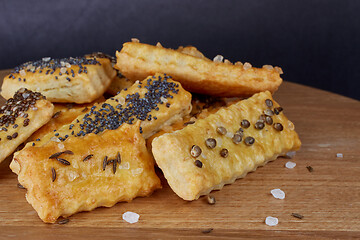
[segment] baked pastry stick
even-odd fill
[[[157,74],[147,78],[141,82],[138,81],[128,89],[122,91],[114,97],[110,98],[103,103],[94,105],[86,112],[76,118],[71,124],[65,125],[56,131],[48,134],[36,141],[28,144],[40,146],[49,141],[63,142],[70,137],[82,137],[90,133],[101,134],[105,129],[113,130],[118,128],[124,123],[133,124],[141,120],[139,130],[145,139],[149,138],[153,134],[160,130],[165,126],[170,125],[180,119],[191,111],[191,94],[183,89],[179,83],[172,80],[169,76],[161,74]]]
[[[145,141],[139,132],[139,122],[133,125],[125,124],[120,128],[104,131],[101,135],[89,134],[81,138],[72,137],[61,143],[51,141],[40,147],[29,147],[16,153],[10,167],[18,176],[19,183],[27,189],[26,199],[33,207],[44,222],[54,223],[59,216],[67,217],[79,211],[88,211],[101,206],[110,207],[121,201],[130,201],[136,197],[143,197],[148,196],[155,190],[161,187],[161,183],[154,170],[154,162],[152,157],[145,147]]]
[[[217,96],[228,97],[249,96],[259,92],[268,90],[272,92],[276,91],[282,82],[280,75],[282,72],[280,68],[266,65],[262,68],[254,68],[248,63],[242,65],[241,63],[233,65],[228,61],[222,62],[222,57],[215,58],[215,62],[203,57],[200,57],[179,51],[151,45],[133,42],[124,43],[122,50],[116,53],[117,59],[117,63],[115,67],[120,70],[123,75],[132,80],[142,79],[146,76],[159,72],[168,74],[181,83],[186,90],[193,92]]]
[[[6,101],[5,105],[0,108],[0,163],[8,156],[34,132],[49,121],[53,113],[53,105],[48,101],[39,92],[32,92],[23,88],[17,91],[14,96]]]
[[[105,101],[105,97],[100,97],[91,103],[85,104],[68,104],[54,103],[54,113],[49,121],[39,129],[30,136],[27,140],[27,142],[32,141],[37,141],[47,134],[51,133],[60,128],[64,125],[69,124],[80,115],[86,112],[96,103],[100,103]]]
[[[271,93],[267,91],[255,95],[249,99],[240,101],[228,107],[220,109],[216,113],[187,126],[181,130],[165,134],[154,139],[152,143],[152,152],[157,164],[161,169],[170,186],[177,195],[185,200],[194,200],[216,189],[220,189],[226,184],[232,183],[238,178],[244,177],[248,172],[255,171],[257,167],[265,165],[269,161],[275,160],[279,156],[285,155],[288,151],[295,151],[299,149],[301,144],[292,122],[287,119],[281,108],[272,98]]]
[[[47,97],[50,102],[62,102],[89,103],[102,96],[117,73],[112,67],[110,60],[107,58],[87,57],[72,58],[56,59],[46,58],[33,62],[28,62],[14,68],[12,72],[4,78],[1,95],[7,99],[12,96],[17,89],[23,87],[40,92]]]
[[[114,69],[116,72],[116,76],[114,77],[106,91],[108,93],[111,95],[116,95],[122,90],[130,87],[134,84],[135,80],[130,80],[124,77],[119,70],[115,69]],[[111,61],[112,68],[113,67],[114,67],[116,63],[116,58],[107,54],[105,54],[101,52],[96,52],[89,54],[85,55],[85,57],[107,58]]]

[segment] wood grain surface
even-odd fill
[[[215,205],[208,205],[204,198],[191,202],[186,202],[175,195],[162,177],[163,188],[147,198],[138,198],[129,203],[119,203],[111,208],[99,208],[93,211],[74,214],[66,225],[50,224],[43,223],[25,199],[26,190],[17,188],[17,178],[9,168],[10,157],[0,165],[0,239],[139,239],[155,238],[160,239],[203,239],[207,238],[234,239],[240,238],[249,239],[360,239],[360,102],[352,99],[324,91],[288,82],[284,82],[274,97],[284,108],[285,114],[293,121],[302,141],[302,148],[291,161],[298,163],[294,169],[288,169],[283,166],[290,159],[280,158],[258,169],[244,178],[213,193],[217,201]],[[138,223],[130,224],[122,220],[122,214],[127,211],[132,211],[141,215]],[[283,200],[275,199],[269,192],[276,187],[285,191],[287,197]],[[279,218],[279,225],[272,227],[268,226],[263,222],[268,215]],[[291,213],[298,213],[304,216],[303,220],[292,217]],[[0,71],[1,80],[8,71]],[[337,158],[336,153],[342,153],[344,158]],[[307,166],[313,166],[313,172],[308,171]],[[214,229],[209,233],[202,233],[209,228]]]

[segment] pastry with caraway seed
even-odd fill
[[[32,134],[50,120],[53,113],[54,105],[38,92],[33,92],[23,88],[17,91],[13,97],[8,99],[5,104],[0,109],[0,163],[8,156],[15,151],[18,146],[22,143]]]
[[[118,202],[129,201],[135,198],[148,196],[155,190],[161,188],[160,181],[155,172],[153,158],[147,150],[145,145],[145,141],[139,131],[140,121],[133,125],[126,124],[115,130],[107,130],[100,134],[89,134],[80,138],[72,137],[61,143],[51,141],[39,147],[30,146],[21,151],[16,153],[10,167],[18,176],[19,183],[27,189],[26,199],[33,207],[44,222],[53,223],[61,216],[66,217],[81,211],[89,211],[99,206],[110,207]]]

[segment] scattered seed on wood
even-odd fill
[[[93,156],[93,154],[89,154],[91,155],[87,155],[83,160],[84,161],[86,161],[92,158]]]
[[[213,138],[210,138],[206,139],[205,143],[208,148],[212,149],[216,147],[216,143],[217,143],[215,139]]]
[[[52,117],[54,119],[59,117],[61,113],[61,111],[59,111],[55,113]]]
[[[209,228],[201,231],[203,232],[201,233],[207,234],[213,231],[213,228]]]
[[[241,121],[241,126],[244,128],[248,128],[250,126],[250,122],[247,120],[245,119]]]
[[[106,156],[105,156],[102,164],[102,168],[104,172],[107,165],[108,160],[107,162],[108,157]]]
[[[116,159],[118,164],[121,164],[121,156],[119,152],[118,151]]]
[[[302,219],[305,217],[303,215],[296,213],[294,213],[290,214],[294,217],[299,218],[297,219]]]
[[[70,162],[65,159],[61,158],[57,158],[55,159],[61,163],[61,164],[66,165],[70,165]]]
[[[310,166],[306,166],[306,168],[307,168],[309,172],[313,172],[315,170]]]
[[[220,152],[220,156],[224,158],[228,157],[228,150],[224,148],[224,150],[223,148]]]
[[[212,195],[207,195],[207,203],[211,205],[213,205],[217,202],[216,201],[215,197],[211,196]]]
[[[23,187],[19,182],[17,185],[17,187],[21,189],[25,189],[24,185]]]
[[[193,145],[190,151],[191,156],[195,158],[197,158],[202,152],[201,148],[199,146],[195,145]]]
[[[192,124],[196,123],[194,122],[196,121],[190,121],[186,122],[182,125],[186,126]]]
[[[53,183],[56,179],[56,172],[54,168],[52,166],[51,170],[52,174],[52,181]]]
[[[200,160],[197,160],[194,162],[195,164],[198,168],[202,168],[203,164]]]
[[[222,127],[219,127],[216,129],[219,134],[224,135],[228,132],[227,131],[226,128]]]
[[[70,220],[66,218],[64,219],[62,219],[57,222],[57,224],[62,225],[67,224]]]

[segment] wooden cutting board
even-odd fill
[[[360,102],[339,95],[289,82],[284,82],[274,97],[284,108],[285,114],[293,121],[302,141],[302,147],[293,160],[298,165],[293,169],[288,169],[283,166],[290,159],[280,158],[251,173],[245,178],[212,193],[217,201],[215,205],[208,205],[204,198],[191,202],[186,202],[175,195],[162,177],[163,188],[147,198],[138,198],[130,203],[119,203],[111,208],[99,208],[93,211],[74,214],[66,225],[50,224],[43,223],[25,199],[26,190],[17,188],[17,178],[8,167],[10,159],[0,164],[0,239],[24,238],[29,239],[131,239],[135,238],[178,239],[218,237],[222,239],[244,238],[249,239],[350,239],[360,238]],[[139,223],[131,224],[122,221],[122,214],[128,210],[140,214]],[[271,189],[280,188],[287,194],[285,200],[276,200],[270,193]],[[279,218],[279,225],[272,227],[265,225],[264,221],[267,216],[273,216]],[[305,217],[301,220],[290,215],[297,212]],[[1,80],[8,71],[0,71]],[[344,158],[337,158],[336,153],[342,153]],[[308,171],[307,166],[312,166],[313,172]],[[203,230],[214,229],[208,233],[203,233]]]

